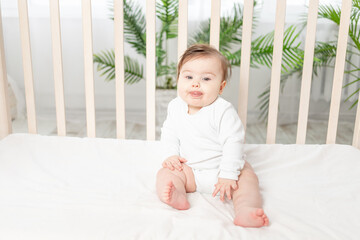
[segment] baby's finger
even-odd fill
[[[232,184],[232,188],[233,190],[237,190],[238,187],[236,182]]]
[[[213,192],[212,196],[215,197],[219,191],[220,189],[216,184],[215,186],[215,190]]]
[[[179,161],[183,163],[183,162],[187,162],[187,160],[185,158],[179,157]]]
[[[220,191],[220,200],[224,202],[225,198],[224,200],[225,191],[224,188],[221,188]]]
[[[226,194],[229,200],[231,199],[231,188],[232,187],[228,186],[226,188]]]
[[[173,166],[180,171],[182,170],[182,166],[180,162],[177,160],[173,160],[172,163]]]
[[[170,170],[174,170],[174,168],[171,162],[167,162],[167,166]]]

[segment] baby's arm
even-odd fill
[[[174,116],[176,108],[175,106],[174,108],[174,101],[171,101],[168,106],[167,115],[167,117],[163,124],[162,128],[161,129],[161,139],[160,139],[162,147],[162,156],[164,160],[163,167],[165,162],[169,162],[167,161],[174,156],[175,156],[179,157],[180,153],[179,144],[180,146],[180,144],[177,132],[177,120],[175,116]],[[171,167],[166,167],[169,168],[171,171]],[[168,166],[167,163],[166,166]]]
[[[220,168],[219,178],[238,180],[239,174],[240,176],[240,171],[243,167],[245,163],[243,150],[244,136],[245,135],[244,128],[235,109],[231,106],[224,110],[219,121],[219,140],[222,147],[222,157],[219,168]]]
[[[222,113],[219,119],[219,138],[223,148],[222,153],[222,159],[220,165],[220,171],[219,175],[218,182],[215,186],[215,189],[213,193],[213,197],[220,191],[220,200],[224,201],[225,194],[230,200],[233,191],[237,189],[237,181],[240,174],[240,170],[244,167],[245,161],[243,158],[243,149],[242,151],[244,140],[244,129],[239,117],[235,109],[231,106],[228,106]]]

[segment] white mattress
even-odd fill
[[[223,203],[218,199],[205,194],[195,193],[188,194],[192,208],[185,211],[177,211],[159,201],[155,191],[155,175],[161,164],[158,141],[74,138],[66,137],[54,137],[25,134],[13,134],[0,141],[0,240],[17,239],[87,239],[212,239],[342,239],[360,239],[360,150],[344,145],[246,145],[245,150],[249,161],[259,177],[261,190],[264,201],[264,208],[270,220],[270,226],[259,229],[247,229],[233,225],[233,206],[231,202]]]

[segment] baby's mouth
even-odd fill
[[[204,94],[203,93],[199,91],[191,91],[190,93],[191,97],[195,98],[199,98],[200,97]]]

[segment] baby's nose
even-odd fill
[[[194,87],[198,88],[199,87],[199,83],[194,83],[193,82],[192,87]]]

